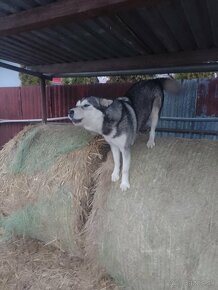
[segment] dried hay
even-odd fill
[[[74,128],[69,124],[60,125],[48,124],[50,125],[28,126],[22,131],[5,146],[4,147],[1,152],[0,159],[1,163],[6,165],[5,171],[9,173],[21,173],[34,174],[40,171],[45,171],[55,163],[58,157],[65,154],[76,150],[83,147],[89,143],[93,137],[92,135],[85,130]]]
[[[0,182],[1,186],[0,193],[0,216],[2,216],[0,223],[7,237],[13,234],[32,237],[54,245],[75,255],[81,255],[82,243],[80,237],[80,232],[86,220],[91,207],[93,182],[92,174],[99,165],[108,148],[103,139],[95,138],[84,130],[76,128],[71,125],[42,125],[38,126],[28,127],[16,137],[7,144],[0,153]]]
[[[63,252],[50,246],[46,246],[39,241],[27,239],[26,240],[20,239],[0,244],[0,290],[21,290],[25,289],[32,290],[107,290],[119,290],[111,281],[103,278],[100,282],[94,281],[86,265],[82,259],[70,256]]]
[[[156,147],[151,150],[146,149],[144,137],[140,137],[133,147],[130,179],[131,189],[124,193],[120,191],[119,183],[113,184],[109,181],[113,166],[111,155],[98,171],[98,183],[93,202],[93,209],[86,226],[86,249],[92,268],[98,273],[109,273],[117,283],[127,289],[136,290],[191,289],[195,290],[218,289],[218,245],[217,241],[218,233],[218,180],[217,176],[218,168],[218,143],[213,141],[199,140],[165,139],[158,139]]]

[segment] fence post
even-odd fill
[[[41,93],[42,113],[42,121],[45,125],[47,122],[47,106],[46,89],[46,85],[45,78],[43,77],[40,78]]]

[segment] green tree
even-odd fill
[[[174,76],[175,79],[191,79],[206,78],[210,78],[215,77],[215,73],[213,72],[202,72],[198,73],[197,72],[193,73],[176,73]]]
[[[21,81],[21,86],[35,85],[39,85],[40,83],[40,78],[30,75],[22,73],[19,73],[19,77]]]
[[[154,76],[152,75],[121,75],[119,76],[112,76],[108,77],[110,78],[108,82],[110,83],[117,82],[135,82],[141,80],[145,80],[150,79]],[[87,84],[98,83],[98,81],[97,77],[69,77],[67,78],[63,78],[63,84],[71,85],[72,84]]]
[[[30,86],[39,85],[40,83],[40,78],[38,77],[33,76],[28,74],[20,73],[19,72],[19,77],[21,81],[21,86]],[[48,80],[46,80],[46,85],[49,85],[51,82]]]
[[[142,80],[146,80],[150,79],[154,77],[154,75],[122,75],[118,76],[110,76],[110,80],[109,81],[110,83],[115,82],[136,82]]]
[[[96,83],[98,82],[97,77],[66,77],[68,78],[63,78],[62,83],[66,85],[79,84],[89,84]]]

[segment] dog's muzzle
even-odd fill
[[[68,118],[72,120],[74,115],[74,110],[72,109],[70,109],[68,113]]]
[[[83,120],[81,119],[75,119],[74,116],[74,110],[72,109],[70,109],[68,113],[68,118],[75,124],[79,123]]]

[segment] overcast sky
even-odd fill
[[[0,67],[0,87],[13,87],[20,86],[20,82],[18,72],[13,71],[6,69]]]

